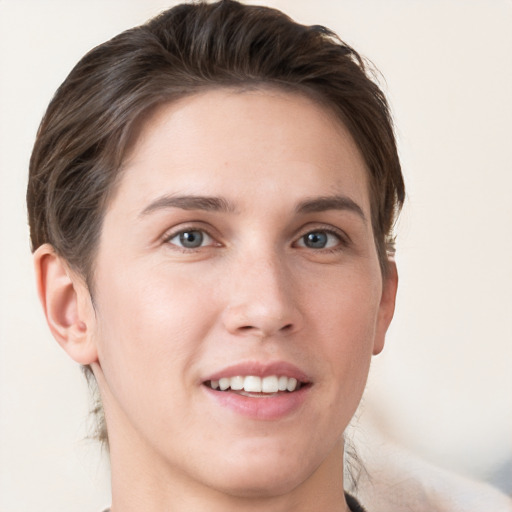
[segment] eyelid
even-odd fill
[[[222,245],[212,233],[213,231],[201,225],[194,225],[194,223],[188,223],[182,225],[176,226],[168,230],[162,235],[161,240],[162,242],[171,246],[176,249],[188,252],[195,251],[209,247]],[[188,248],[172,243],[171,240],[177,236],[188,231],[197,231],[201,232],[211,239],[212,243],[194,248]]]
[[[300,230],[300,234],[299,235],[294,243],[294,245],[298,243],[304,236],[310,233],[317,232],[322,232],[336,236],[339,240],[340,244],[336,247],[323,249],[316,249],[316,251],[322,251],[336,250],[339,246],[344,247],[348,247],[352,242],[350,238],[345,231],[342,230],[331,225],[320,224],[312,224],[306,226]]]

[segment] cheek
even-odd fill
[[[353,272],[328,287],[311,305],[311,321],[315,323],[318,333],[320,357],[327,363],[328,369],[339,392],[338,399],[345,400],[350,396],[358,401],[365,385],[372,355],[379,309],[381,292],[379,284],[381,280],[372,278],[372,272]]]
[[[183,380],[183,375],[193,362],[210,327],[208,312],[212,307],[199,283],[155,269],[143,269],[138,272],[118,272],[105,275],[97,296],[97,339],[100,364],[112,392],[117,393],[119,398],[128,392],[142,395],[144,389],[153,386],[152,392],[158,393],[157,389],[160,385],[168,391],[173,382]]]
[[[194,409],[189,407],[188,397],[193,386],[194,364],[201,357],[202,343],[210,327],[212,301],[207,301],[198,284],[163,271],[145,269],[137,273],[113,273],[106,275],[98,292],[97,308],[98,312],[97,335],[99,359],[105,382],[105,393],[113,399],[109,408],[111,424],[115,425],[119,418],[128,418],[130,424],[147,439],[162,439],[163,432],[175,439],[194,428]]]
[[[381,296],[381,282],[379,274],[367,268],[356,268],[352,267],[333,274],[323,281],[323,287],[317,286],[314,294],[309,293],[308,302],[305,307],[312,313],[311,317],[322,319],[322,326],[329,331],[329,339],[338,340],[341,346],[348,344],[348,340],[358,339],[361,343],[356,344],[361,349],[366,349],[364,341],[368,342],[373,339],[378,315]],[[307,286],[302,293],[307,294]],[[308,289],[314,289],[312,285]]]

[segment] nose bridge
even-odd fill
[[[278,333],[289,333],[298,329],[301,324],[301,316],[297,301],[292,275],[284,257],[274,247],[261,248],[239,255],[230,270],[230,290],[224,317],[224,324],[230,332],[238,334],[256,335],[266,337]]]

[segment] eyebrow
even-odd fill
[[[363,221],[367,221],[366,217],[361,207],[349,197],[340,195],[336,195],[334,196],[317,197],[315,198],[307,199],[299,203],[296,208],[297,213],[313,213],[331,210],[344,210],[356,213]]]
[[[141,212],[140,216],[143,216],[159,210],[173,208],[178,208],[186,210],[198,210],[220,212],[228,213],[236,211],[234,204],[224,198],[219,197],[188,195],[182,196],[164,195],[152,202]]]
[[[234,204],[223,197],[187,195],[178,196],[172,195],[164,195],[151,202],[139,215],[144,216],[159,210],[174,208],[178,208],[186,210],[198,210],[228,213],[236,212],[236,208]],[[346,196],[335,195],[335,196],[316,197],[302,201],[296,207],[296,212],[301,214],[314,213],[332,210],[344,210],[354,212],[366,222],[366,217],[361,207],[354,201]]]

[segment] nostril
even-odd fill
[[[301,320],[301,316],[298,310],[293,307],[286,311],[282,305],[264,304],[248,300],[236,305],[228,305],[222,314],[222,321],[225,328],[231,333],[235,335],[246,336],[256,336],[267,337],[278,334],[283,335],[289,335],[300,328]]]
[[[238,328],[239,333],[240,332],[248,332],[256,330],[260,330],[255,326],[251,325],[243,325]],[[294,324],[290,323],[285,325],[278,329],[278,331],[283,333],[287,333],[293,330],[293,325]]]

